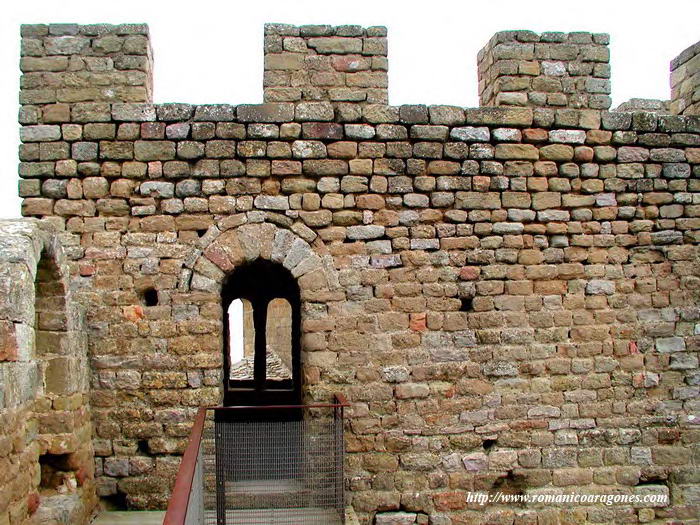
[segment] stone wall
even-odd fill
[[[684,115],[700,115],[700,43],[696,43],[685,50],[679,55],[671,61],[671,109],[673,113]]]
[[[356,111],[357,103],[388,103],[387,48],[386,27],[365,28],[352,25],[334,27],[326,25],[314,25],[298,27],[281,24],[265,24],[265,45],[264,102],[290,102],[304,100],[331,100],[339,113]]]
[[[0,524],[36,523],[77,524],[87,523],[96,506],[94,466],[88,398],[89,374],[83,315],[69,290],[68,267],[65,251],[49,225],[32,220],[0,221],[0,418],[3,427],[0,436],[0,463],[3,467],[0,479]]]
[[[530,31],[506,31],[497,33],[478,54],[479,93],[481,106],[520,106],[589,109],[609,109],[611,104],[610,68],[609,63],[609,35],[579,32],[571,33],[552,32],[537,34]]]
[[[335,99],[333,93],[354,76],[333,66],[349,51],[357,62],[373,69],[376,57],[365,59],[365,43],[383,38],[383,30],[277,26],[267,27],[266,99],[288,93],[293,101],[238,106],[69,101],[63,121],[47,120],[55,100],[23,102],[20,192],[25,216],[52,217],[70,241],[73,277],[90,306],[87,319],[93,379],[91,399],[99,493],[138,508],[164,507],[197,406],[219,403],[222,396],[222,283],[235,267],[261,257],[286,266],[298,280],[302,302],[302,356],[305,398],[328,401],[334,391],[344,392],[352,402],[346,434],[348,499],[364,523],[429,523],[643,522],[669,520],[690,522],[698,514],[698,345],[699,341],[700,121],[697,117],[598,111],[609,106],[606,37],[576,33],[561,37],[572,54],[525,54],[523,74],[533,79],[521,92],[530,107],[391,106],[372,102],[373,85],[356,102]],[[469,490],[532,494],[577,492],[671,495],[671,505],[483,506],[465,501]],[[23,28],[44,64],[53,64],[47,26]],[[525,46],[559,46],[553,36],[510,32]],[[333,89],[314,85],[311,65],[319,62],[333,80]],[[269,91],[271,79],[290,75],[284,91]],[[297,73],[272,74],[272,66],[290,62]],[[501,68],[498,36],[487,55]],[[96,26],[95,33],[119,35],[122,29]],[[82,55],[68,55],[68,63],[89,63]],[[77,51],[96,49],[97,35]],[[107,58],[117,65],[120,50]]]
[[[634,98],[624,102],[614,109],[613,111],[620,112],[650,112],[662,115],[669,115],[673,114],[670,110],[670,101],[666,100]]]

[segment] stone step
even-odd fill
[[[162,525],[165,515],[165,511],[103,511],[94,519],[91,525]]]

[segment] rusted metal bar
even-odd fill
[[[348,407],[350,406],[346,399],[341,394],[336,394],[336,396],[340,395],[342,399],[338,398],[338,402],[334,403],[298,405],[263,405],[257,406],[253,405],[243,406],[222,406],[212,407],[211,410],[218,411],[245,410],[268,410],[291,409],[304,409],[327,408],[335,408]]]
[[[334,394],[334,398],[335,400],[337,405],[344,407],[349,407],[350,405],[345,395],[341,393],[336,393]]]
[[[163,525],[183,525],[186,519],[189,500],[192,488],[196,463],[199,452],[204,425],[206,417],[207,407],[201,407],[198,411],[190,436],[189,442],[179,468],[172,494],[171,495]]]

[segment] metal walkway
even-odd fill
[[[163,525],[297,525],[301,524],[340,525],[345,524],[343,408],[348,405],[341,397],[335,403],[310,405],[243,407],[223,407],[200,410],[191,434],[187,450],[183,458]]]

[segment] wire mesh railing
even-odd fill
[[[339,394],[332,404],[314,405],[203,408],[199,411],[178,474],[166,515],[164,525],[315,524],[323,525],[344,524],[345,511],[343,466],[344,458],[343,410],[347,403]]]

